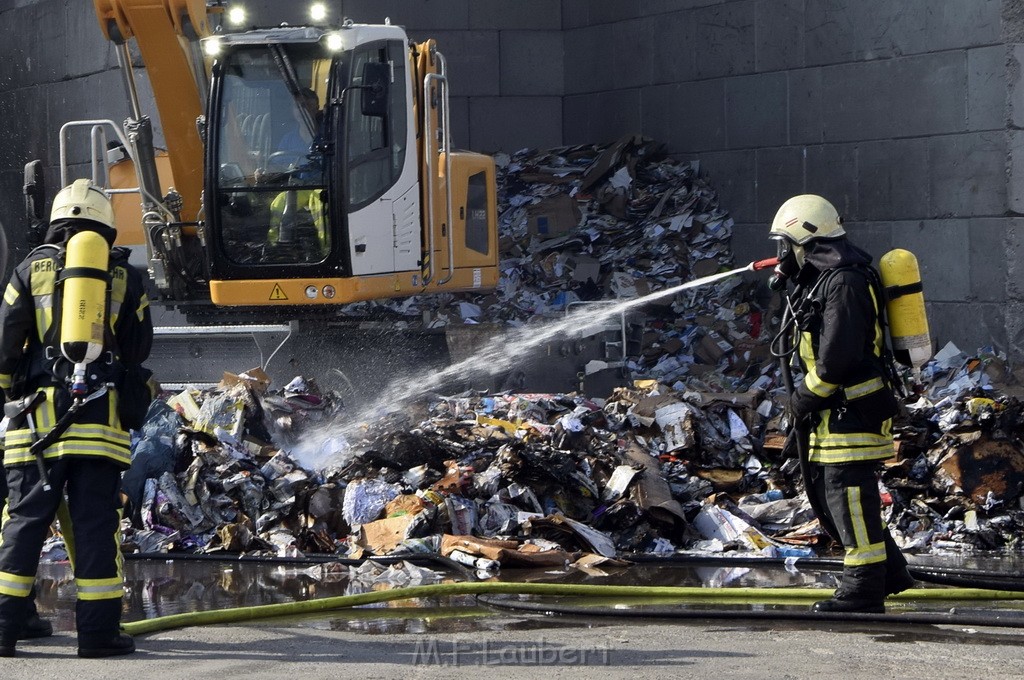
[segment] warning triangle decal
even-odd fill
[[[273,301],[278,300],[285,300],[289,299],[279,284],[275,283],[274,287],[270,295],[269,299]]]

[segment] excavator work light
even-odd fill
[[[217,57],[221,53],[222,47],[222,40],[219,38],[209,38],[203,41],[203,50],[206,55],[212,57]]]
[[[238,27],[244,24],[247,18],[247,13],[244,7],[235,5],[228,10],[228,21],[230,25]]]
[[[333,52],[340,51],[343,47],[343,39],[340,33],[334,32],[336,33],[329,33],[326,37],[326,43],[327,49]]]
[[[311,20],[315,23],[319,23],[325,21],[328,13],[327,7],[323,2],[318,2],[311,5],[309,12]]]

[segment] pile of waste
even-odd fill
[[[889,499],[888,521],[906,549],[938,552],[1024,548],[1024,447],[1024,405],[1019,401],[1024,374],[1010,371],[1004,357],[988,349],[968,357],[950,342],[924,367],[921,394],[909,400],[906,416],[896,421],[897,453],[886,467],[882,480]]]
[[[504,567],[576,567],[593,570],[627,555],[738,551],[765,556],[807,556],[833,549],[804,499],[796,460],[785,457],[780,421],[785,395],[767,347],[773,313],[764,285],[734,277],[643,306],[625,366],[629,381],[602,400],[579,394],[426,394],[371,415],[350,412],[337,394],[319,390],[312,375],[276,389],[259,370],[227,375],[215,390],[186,389],[154,402],[145,425],[133,438],[133,465],[123,479],[129,514],[124,526],[124,549],[141,552],[223,552],[268,556],[331,555],[342,556],[439,554],[485,573]],[[492,323],[523,327],[561,314],[574,303],[635,298],[731,267],[730,219],[697,164],[666,159],[657,143],[633,135],[608,146],[585,145],[499,157],[502,277],[497,291],[483,295],[436,295],[348,306],[346,315],[390,315],[398,326]],[[901,547],[918,552],[1019,550],[1024,532],[1024,409],[1018,399],[1023,381],[994,350],[969,356],[948,344],[923,370],[896,423],[897,451],[885,464],[881,487],[887,521]],[[46,547],[55,560],[63,554],[57,538]]]
[[[306,553],[396,555],[437,552],[481,570],[500,566],[561,565],[590,553],[606,559],[633,552],[669,553],[685,547],[721,551],[738,545],[767,554],[813,554],[805,548],[820,538],[802,501],[794,497],[782,466],[765,465],[761,439],[775,408],[764,393],[720,394],[675,391],[652,380],[617,390],[608,400],[591,400],[578,395],[473,394],[427,398],[421,420],[413,421],[414,406],[356,428],[344,427],[345,409],[331,394],[321,395],[311,381],[297,379],[280,391],[271,391],[261,375],[230,376],[217,390],[187,390],[155,403],[135,445],[134,463],[123,479],[133,525],[126,530],[125,545],[140,551],[222,551],[295,556]],[[301,465],[305,455],[328,464],[317,470]]]
[[[297,379],[281,390],[272,390],[265,377],[256,372],[227,377],[216,390],[186,390],[156,402],[135,442],[133,465],[123,481],[130,511],[123,540],[127,550],[243,553],[267,556],[326,554],[342,556],[441,554],[472,568],[492,573],[502,567],[592,567],[627,555],[738,551],[765,556],[811,556],[831,548],[803,497],[796,460],[782,457],[781,395],[759,389],[736,394],[678,390],[654,380],[639,381],[600,400],[576,394],[490,394],[432,395],[368,422],[350,423],[344,406],[333,394],[321,394],[312,380]],[[1018,550],[1024,530],[1023,403],[996,388],[1003,383],[1013,392],[1012,377],[996,354],[969,357],[949,346],[925,367],[926,382],[898,420],[896,454],[885,463],[881,487],[886,519],[903,549],[920,552]]]
[[[729,242],[734,224],[697,161],[677,161],[666,157],[663,144],[632,134],[611,145],[582,145],[543,150],[528,149],[495,157],[498,170],[500,280],[495,291],[485,294],[436,294],[354,304],[342,308],[342,314],[355,317],[387,316],[403,327],[442,327],[458,324],[520,326],[561,316],[576,304],[637,298],[733,267]],[[769,353],[761,335],[765,311],[764,288],[739,276],[650,303],[630,319],[631,341],[622,368],[632,378],[653,378],[670,385],[682,381],[699,390],[744,391],[760,378]]]

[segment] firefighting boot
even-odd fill
[[[27,598],[0,595],[0,657],[15,657],[15,647],[24,621],[28,618],[26,608]]]
[[[37,612],[31,612],[28,617],[18,637],[19,640],[42,638],[52,636],[53,632],[52,624],[48,621],[40,617]]]
[[[817,602],[812,606],[812,611],[826,613],[884,613],[885,583],[886,565],[882,563],[875,563],[867,565],[844,566],[841,582],[831,599]]]
[[[115,634],[111,636],[81,635],[80,633],[78,643],[78,656],[84,658],[102,658],[130,654],[136,650],[133,638],[126,634]]]

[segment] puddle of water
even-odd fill
[[[158,561],[129,560],[125,565],[124,621],[131,621],[187,612],[282,603],[366,592],[367,587],[350,581],[347,574],[331,575],[335,580],[318,581],[305,573],[305,566],[180,560]],[[373,635],[396,633],[443,633],[611,625],[612,619],[565,617],[554,618],[496,611],[480,605],[473,596],[455,596],[380,603],[333,613],[290,620],[291,625],[357,632]],[[620,585],[731,587],[835,587],[838,573],[806,569],[789,571],[779,567],[727,567],[642,564],[618,569],[598,578],[580,571],[508,570],[497,580]],[[74,630],[75,587],[68,563],[40,564],[37,601],[42,614],[53,622],[57,631]],[[638,601],[624,607],[614,600],[561,597],[556,601],[566,605],[620,606],[643,618],[647,607],[667,605],[665,600]],[[892,610],[904,612],[933,611],[947,612],[958,603],[944,602],[894,604]],[[806,604],[770,604],[746,606],[731,602],[725,607],[765,611],[806,608]],[[1001,602],[999,609],[1024,611],[1022,602]],[[978,602],[960,603],[966,613],[989,606]],[[723,605],[688,603],[690,609],[721,609]],[[994,565],[977,563],[972,568],[987,568]],[[554,601],[540,597],[527,599],[539,602]],[[455,580],[455,573],[445,577]]]
[[[175,560],[130,560],[125,563],[124,621],[131,621],[187,612],[280,603],[338,596],[367,591],[363,585],[351,583],[346,574],[337,575],[336,580],[318,581],[304,573],[305,567],[252,563]],[[590,576],[579,571],[508,570],[497,580],[628,585],[687,586],[833,586],[833,577],[826,573],[803,572],[792,574],[780,569],[638,566],[620,569],[602,577]],[[75,587],[69,565],[65,562],[40,564],[38,583],[38,606],[43,615],[52,619],[57,630],[74,630]],[[378,603],[350,611],[354,616],[334,617],[339,621],[363,621],[365,611],[388,609],[388,618],[399,611],[408,610],[416,618],[431,616],[440,621],[439,612],[457,611],[469,618],[481,618],[482,610],[471,596],[421,598],[412,609],[407,601]],[[366,632],[373,632],[373,626],[367,626]],[[357,627],[366,623],[352,623]]]
[[[513,613],[500,613],[488,608],[476,606],[468,606],[455,609],[432,610],[419,608],[408,608],[388,611],[388,618],[380,617],[381,611],[349,610],[342,616],[327,614],[322,617],[313,618],[307,617],[295,624],[299,626],[322,630],[346,631],[372,635],[399,634],[445,634],[505,631],[521,631],[600,627],[614,624],[612,620],[600,621],[586,620],[574,617],[520,617]]]

